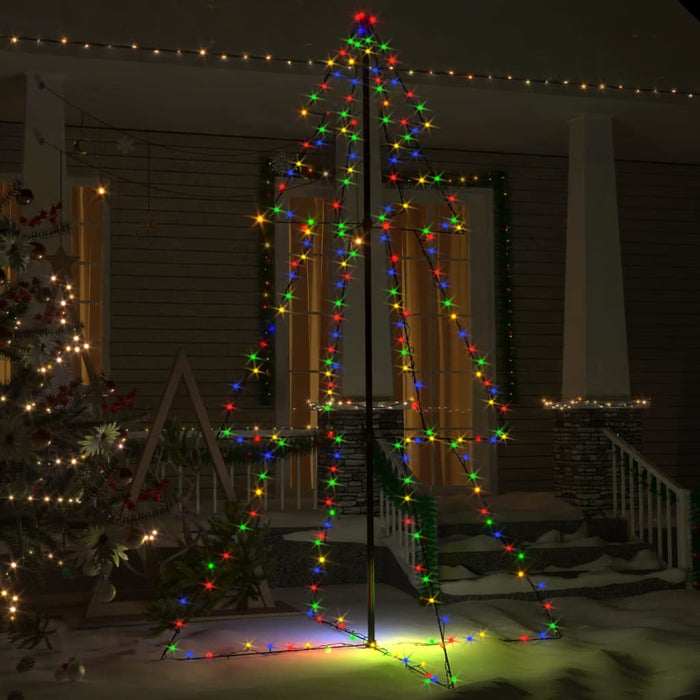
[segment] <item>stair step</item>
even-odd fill
[[[503,530],[504,535],[511,539],[518,540],[535,540],[545,533],[553,530],[557,530],[563,533],[572,534],[582,529],[585,525],[585,521],[581,518],[576,520],[546,521],[504,522],[498,521],[499,525]],[[468,536],[475,536],[484,534],[484,527],[480,517],[476,514],[458,521],[438,519],[438,537],[441,538],[459,535]]]
[[[599,570],[582,569],[573,569],[559,570],[555,572],[545,570],[539,571],[528,571],[528,575],[538,579],[545,580],[552,577],[568,579],[574,579],[583,577],[591,573],[599,573]],[[663,568],[657,567],[655,568],[645,569],[623,570],[614,569],[615,573],[630,574],[641,577],[647,576],[654,573],[665,571]]]
[[[596,567],[601,568],[606,564],[616,564],[617,568],[656,569],[663,566],[656,554],[650,551],[644,543],[635,543],[604,544],[593,546],[547,547],[533,546],[525,549],[526,556],[525,563],[529,570],[546,570],[551,572],[557,568],[568,569],[575,567],[589,569],[591,564],[598,562]],[[463,566],[482,575],[486,573],[507,569],[512,560],[510,555],[501,549],[497,550],[453,551],[440,551],[438,557],[439,564],[449,566]],[[610,561],[600,562],[601,557]]]
[[[582,573],[613,572],[638,574],[664,570],[664,565],[653,552],[646,550],[640,550],[633,558],[629,559],[616,557],[605,554],[589,561],[581,562],[566,566],[559,566],[551,564],[547,566],[537,566],[530,562],[526,568],[530,576],[558,576],[569,577]],[[506,565],[491,569],[478,568],[478,566],[461,563],[455,565],[440,563],[440,581],[452,581],[460,579],[471,579],[498,572],[513,573]]]
[[[637,573],[581,572],[576,576],[530,575],[534,584],[544,583],[543,591],[549,599],[566,596],[582,596],[592,598],[610,598],[633,595],[659,590],[684,588],[686,584],[686,573],[676,569]],[[441,584],[442,592],[441,601],[447,603],[494,598],[508,598],[528,600],[537,600],[537,593],[529,588],[527,584],[511,574],[495,573],[473,579],[466,579],[455,581],[448,581]]]
[[[545,535],[554,532],[559,532],[564,539],[573,535],[584,535],[590,537],[598,537],[606,541],[624,541],[627,537],[627,525],[624,520],[617,518],[608,518],[553,520],[519,521],[501,521],[496,513],[496,518],[503,535],[509,539],[517,541],[536,541]],[[474,513],[460,515],[458,519],[454,516],[448,516],[438,521],[438,538],[444,538],[459,536],[477,536],[485,533],[484,527],[478,514]]]

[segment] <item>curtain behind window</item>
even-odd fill
[[[83,324],[83,334],[90,346],[86,360],[90,362],[97,376],[103,371],[103,224],[104,199],[97,195],[94,187],[74,186],[72,190],[71,209],[71,254],[79,258],[73,268],[74,282],[77,287],[79,321]],[[76,368],[84,384],[90,384],[90,376],[84,362],[80,362],[80,366]]]
[[[321,347],[326,344],[329,325],[328,297],[329,293],[329,235],[327,226],[321,224],[316,226],[311,256],[294,287],[294,297],[291,302],[291,313],[287,321],[289,325],[290,412],[288,426],[279,426],[297,428],[318,427],[318,412],[310,410],[309,403],[322,401],[320,394]],[[292,198],[289,205],[297,220],[307,220],[312,217],[316,222],[326,221],[328,203],[322,198]],[[301,488],[312,487],[314,466],[311,456],[307,454],[300,459]],[[297,255],[302,248],[303,233],[300,223],[289,226],[289,251]],[[296,466],[289,471],[289,486],[296,486]]]
[[[309,410],[309,401],[317,402],[323,398],[319,395],[321,358],[321,348],[327,338],[329,320],[328,297],[328,272],[329,236],[325,225],[314,226],[316,233],[311,257],[295,286],[291,307],[290,332],[290,393],[291,403],[290,428],[317,427],[317,412]],[[289,205],[297,219],[323,221],[327,210],[326,200],[319,198],[292,198]],[[290,226],[290,252],[295,253],[301,250],[301,242],[304,237],[299,224]]]
[[[470,360],[453,324],[442,311],[441,299],[433,286],[432,273],[412,232],[399,229],[420,229],[449,215],[446,205],[416,205],[394,220],[393,248],[402,258],[401,281],[407,306],[410,311],[411,341],[416,359],[418,379],[427,386],[421,392],[427,426],[437,428],[441,434],[451,436],[472,435],[472,377]],[[317,427],[317,412],[309,410],[308,403],[325,400],[319,393],[322,349],[327,343],[330,320],[329,296],[330,238],[326,226],[317,226],[312,259],[295,287],[290,316],[290,427]],[[432,243],[441,261],[440,268],[449,282],[448,295],[452,299],[464,327],[470,328],[469,234],[436,235]],[[412,469],[425,484],[463,484],[462,468],[445,446],[437,445],[431,448],[410,448]],[[323,221],[328,211],[323,198],[294,198],[289,202],[296,219]],[[411,376],[400,371],[399,357],[395,355],[397,367],[394,384],[396,401],[410,401],[415,394]],[[419,413],[407,410],[403,416],[407,433],[422,429]],[[300,225],[290,226],[290,251],[298,252],[303,236]],[[466,207],[460,207],[457,214],[466,222],[468,213]]]
[[[452,437],[472,435],[472,379],[471,364],[455,325],[444,310],[441,296],[434,287],[433,275],[413,231],[400,229],[421,229],[432,225],[431,230],[437,231],[435,224],[450,216],[447,205],[416,204],[394,220],[393,248],[400,254],[402,262],[401,275],[406,305],[409,311],[410,337],[416,363],[417,379],[425,386],[420,390],[426,425],[442,435]],[[438,234],[425,246],[435,248],[441,280],[448,280],[447,295],[452,301],[463,327],[468,330],[470,324],[471,302],[470,298],[469,233],[456,234]],[[463,484],[462,468],[447,446],[439,444],[425,447],[410,447],[411,467],[424,484]],[[397,399],[412,401],[415,394],[412,376],[406,372],[398,372]],[[404,412],[404,425],[408,433],[424,429],[419,414],[412,409]],[[465,205],[457,208],[456,212],[466,223],[468,211]]]
[[[75,276],[74,282],[78,290],[78,316],[84,327],[84,336],[91,346],[87,356],[98,375],[102,370],[102,340],[103,330],[102,309],[103,287],[102,258],[102,223],[104,200],[96,195],[95,189],[90,187],[77,186],[72,188],[71,235],[71,254],[80,257],[73,268]],[[0,358],[0,382],[7,383],[11,375],[11,364],[8,360]],[[17,219],[20,214],[19,205],[13,201],[4,208],[2,215],[11,219]],[[75,372],[80,374],[84,383],[89,384],[90,379],[83,363],[76,361]],[[11,183],[0,183],[0,197],[8,191]],[[13,281],[13,272],[5,268],[9,283]]]
[[[16,220],[20,215],[20,206],[12,199],[3,209],[1,215],[11,220]],[[9,383],[11,376],[11,363],[8,359],[0,358],[0,383]],[[2,268],[6,275],[6,283],[9,284],[16,281],[16,271],[11,270],[7,267]],[[0,182],[0,196],[6,195],[10,188],[12,183],[4,183]]]

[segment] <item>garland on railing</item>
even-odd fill
[[[260,436],[244,437],[233,433],[228,429],[224,429],[221,436],[229,439],[225,442],[219,441],[220,448],[223,458],[227,463],[242,464],[264,461],[266,457],[271,456],[269,451],[271,445],[275,450],[274,455],[276,459],[283,459],[291,455],[304,455],[310,453],[322,443],[322,438],[317,436],[309,437],[302,437],[274,435],[267,437]],[[208,455],[208,451],[203,448],[202,452],[203,456]]]
[[[414,518],[417,531],[421,533],[424,544],[424,557],[427,574],[434,582],[434,588],[430,588],[420,575],[416,576],[416,582],[421,599],[441,594],[439,581],[438,544],[438,506],[437,497],[414,492],[410,501],[406,501],[406,491],[407,479],[411,480],[412,488],[419,488],[420,481],[406,468],[407,476],[402,479],[393,471],[389,460],[379,446],[375,444],[374,453],[375,474],[384,494],[392,500],[395,507],[409,518]]]

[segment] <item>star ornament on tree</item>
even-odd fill
[[[46,255],[45,258],[51,266],[53,273],[58,277],[65,280],[67,279],[71,279],[71,268],[79,258],[68,254],[61,243],[55,253]]]
[[[279,151],[273,156],[272,161],[272,166],[275,172],[279,175],[286,175],[290,168],[291,161],[288,155],[284,151]]]
[[[146,235],[150,235],[158,225],[155,219],[150,218],[145,221],[142,226],[141,229]]]
[[[133,152],[135,145],[135,141],[131,137],[125,134],[116,140],[116,147],[119,152],[124,155],[127,155]]]

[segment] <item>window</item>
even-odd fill
[[[393,237],[393,249],[401,258],[401,279],[407,308],[410,312],[410,340],[416,365],[416,376],[425,385],[420,394],[424,419],[428,428],[437,428],[445,435],[473,436],[472,403],[472,369],[465,355],[464,344],[453,324],[446,321],[441,295],[435,287],[431,270],[413,230],[420,230],[451,215],[447,204],[413,203],[410,209],[393,220],[397,232]],[[438,278],[448,281],[448,296],[454,300],[455,310],[464,327],[469,327],[471,318],[471,291],[470,287],[469,232],[464,234],[436,235],[428,246],[436,250],[436,259],[440,261]],[[424,482],[435,484],[463,483],[462,469],[456,459],[448,456],[448,447],[442,443],[425,448],[416,446],[408,449],[412,467]],[[395,399],[414,402],[413,376],[406,372],[396,372]],[[422,430],[421,415],[414,410],[406,410],[404,414],[404,427],[409,432]],[[467,206],[460,206],[457,213],[464,222],[469,223]]]
[[[73,282],[77,288],[77,312],[78,318],[83,327],[83,334],[90,347],[83,357],[83,361],[76,360],[75,372],[87,386],[104,370],[104,302],[103,240],[105,205],[105,198],[98,194],[95,187],[78,185],[71,188],[71,223],[70,254],[78,258],[72,267]]]
[[[19,205],[12,199],[3,209],[0,216],[5,217],[12,220],[16,220],[21,214]],[[0,357],[0,383],[6,384],[10,381],[11,375],[11,363],[9,359]],[[15,282],[16,271],[3,267],[6,277],[6,283],[9,284]],[[11,182],[0,182],[0,197],[7,194],[12,184]]]
[[[472,368],[455,326],[445,321],[439,295],[432,282],[432,273],[412,232],[395,231],[392,245],[402,260],[402,285],[407,306],[411,313],[411,336],[419,378],[426,386],[421,395],[427,427],[438,426],[445,434],[465,436],[488,433],[488,413],[482,409],[482,394],[473,388]],[[319,225],[309,263],[295,286],[290,313],[286,323],[277,324],[277,426],[300,428],[317,425],[317,412],[310,410],[309,403],[323,401],[319,393],[322,349],[327,344],[331,318],[328,301],[335,276],[328,227]],[[493,232],[491,191],[472,189],[459,193],[463,204],[459,213],[471,231],[463,235],[436,236],[434,242],[460,318],[476,340],[480,349],[493,348],[495,339],[493,260]],[[417,448],[411,466],[424,484],[464,484],[462,469],[454,458],[448,459],[445,448],[437,446],[433,449]],[[420,229],[430,222],[440,220],[445,213],[436,192],[421,190],[411,194],[412,209],[394,220],[396,228]],[[276,232],[276,260],[277,292],[282,291],[288,283],[289,254],[299,251],[303,235],[299,225],[278,224]],[[294,211],[295,220],[312,218],[322,222],[329,208],[320,187],[305,197],[294,197],[284,206]],[[394,400],[412,401],[413,385],[406,373],[395,371]],[[487,448],[477,457],[481,476],[495,484],[489,461],[494,455]],[[409,409],[404,416],[405,430],[420,429],[420,415]],[[384,307],[384,294],[376,293],[379,306]]]
[[[295,287],[288,324],[289,334],[289,392],[290,400],[288,422],[284,424],[296,428],[317,427],[317,412],[310,408],[310,402],[319,402],[321,347],[327,339],[329,320],[327,304],[330,268],[328,264],[330,238],[327,225],[320,225],[311,258]],[[298,219],[323,221],[327,207],[326,199],[316,198],[290,198],[290,207]],[[299,251],[303,236],[300,226],[288,225],[289,251]]]
[[[71,267],[72,280],[78,291],[77,320],[83,325],[84,335],[90,346],[83,359],[75,359],[74,376],[79,377],[87,385],[104,370],[103,343],[104,330],[103,321],[103,241],[105,205],[104,197],[98,195],[95,187],[79,185],[71,187],[71,205],[70,254],[78,258]],[[11,364],[9,360],[0,357],[0,383],[7,383],[11,377]],[[22,214],[19,207],[13,200],[2,212],[3,216],[16,220]],[[60,244],[57,239],[47,239],[44,243],[50,251]],[[12,183],[0,183],[0,195],[5,194]],[[16,272],[5,269],[9,282],[15,281],[12,276]]]

